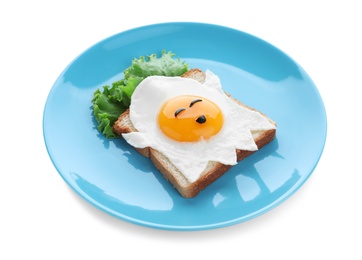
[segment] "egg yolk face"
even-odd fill
[[[223,115],[219,107],[214,103],[209,100],[202,97],[189,95],[184,95],[175,97],[167,101],[162,107],[158,116],[158,123],[161,130],[164,134],[175,141],[186,142],[191,142],[198,141],[202,139],[206,140],[218,133],[222,127],[223,123]]]

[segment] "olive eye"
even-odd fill
[[[179,114],[183,111],[187,109],[184,108],[179,108],[179,110],[178,108],[174,114],[176,118],[178,115]]]
[[[199,102],[203,102],[202,101],[201,99],[196,99],[192,101],[191,102],[189,106],[190,107],[192,107],[195,103]]]

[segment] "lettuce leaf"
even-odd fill
[[[118,118],[130,105],[132,94],[140,82],[147,77],[155,75],[164,76],[180,76],[188,70],[188,65],[183,61],[174,58],[175,54],[170,51],[168,53],[163,49],[161,57],[158,58],[156,54],[153,54],[146,57],[142,56],[138,59],[135,58],[132,62],[131,66],[124,70],[124,78],[118,81],[112,83],[111,87],[107,85],[103,86],[103,90],[97,89],[94,93],[92,101],[93,105],[93,114],[98,124],[97,129],[108,138],[114,138],[118,136],[112,131],[112,126]]]

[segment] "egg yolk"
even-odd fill
[[[216,104],[205,98],[197,96],[187,95],[175,97],[167,101],[162,107],[158,116],[158,123],[161,130],[164,134],[175,141],[188,142],[198,141],[202,139],[206,140],[218,133],[222,127],[223,123],[223,115],[220,109]]]

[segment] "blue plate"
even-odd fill
[[[96,44],[81,54],[62,72],[49,93],[43,116],[43,130],[45,143],[50,157],[58,172],[69,186],[84,199],[96,207],[122,220],[153,228],[171,230],[203,230],[228,226],[249,220],[270,210],[284,201],[300,188],[316,167],[324,147],[327,129],[326,114],[323,102],[315,85],[303,69],[291,58],[270,44],[249,34],[237,30],[216,25],[199,23],[166,23],[146,26],[119,33]],[[163,49],[172,51],[192,68],[209,69],[219,76],[225,90],[244,103],[260,110],[276,121],[278,126],[276,139],[259,151],[241,162],[193,199],[185,199],[165,180],[148,159],[141,156],[122,139],[108,140],[98,132],[92,112],[92,99],[94,91],[123,77],[122,73],[131,63],[132,59],[154,53],[160,54]]]

